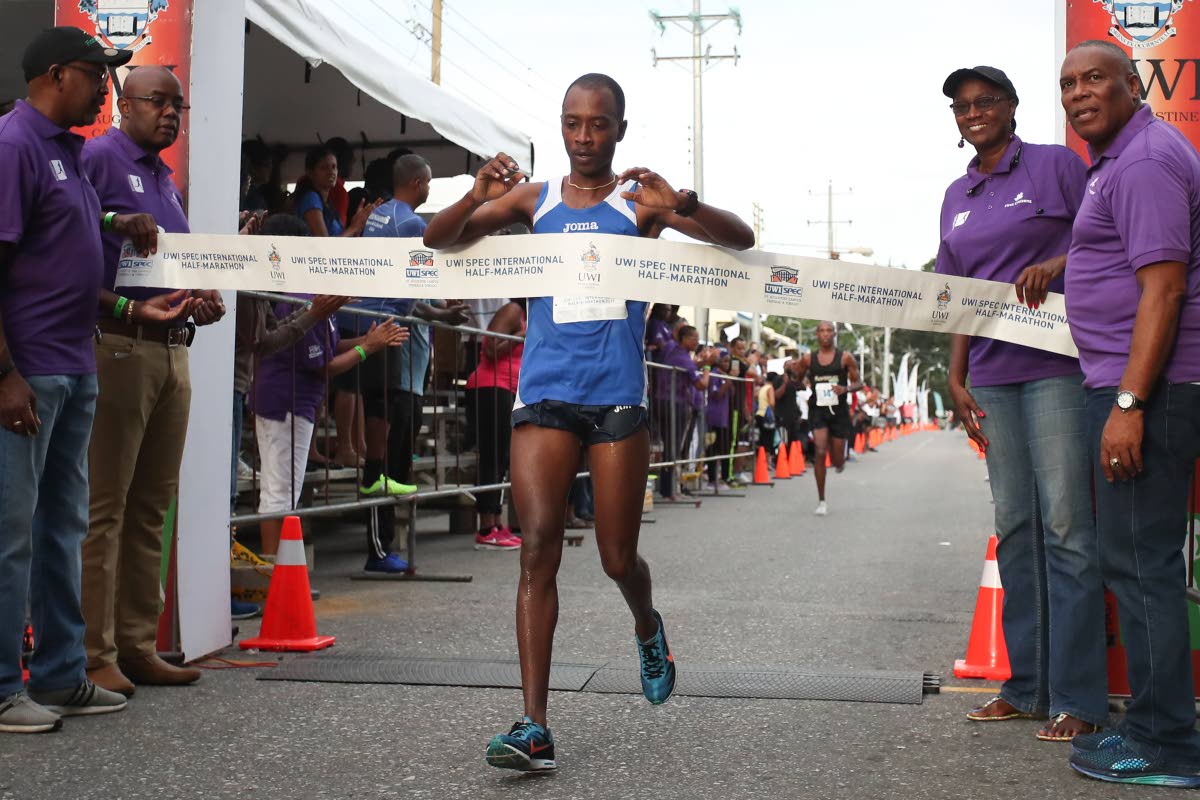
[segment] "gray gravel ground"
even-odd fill
[[[486,741],[520,714],[520,693],[512,690],[261,682],[253,669],[208,671],[199,685],[180,689],[141,688],[125,714],[71,721],[56,735],[0,737],[0,800],[99,798],[480,798],[1098,798],[1161,795],[1165,790],[1114,787],[1078,778],[1065,763],[1069,746],[1038,743],[1033,722],[970,724],[963,713],[988,696],[985,685],[952,680],[949,668],[965,649],[991,515],[984,465],[968,450],[961,435],[922,433],[888,444],[830,480],[830,516],[814,518],[815,489],[809,476],[750,491],[746,498],[707,499],[701,509],[661,508],[643,532],[642,549],[655,575],[656,605],[664,616],[680,670],[693,663],[935,672],[954,690],[928,697],[922,706],[675,698],[659,708],[633,696],[555,693],[550,700],[560,770],[550,775],[527,776],[490,769],[482,760]],[[320,632],[337,634],[339,651],[511,658],[516,653],[511,621],[517,554],[474,551],[467,539],[429,532],[419,538],[425,571],[474,574],[472,583],[364,583],[345,579],[360,565],[361,534],[351,526],[314,528]],[[631,622],[616,590],[603,576],[589,531],[583,547],[566,549],[560,578],[561,611],[555,658],[606,660],[633,657]],[[442,519],[426,519],[423,528],[445,528]]]

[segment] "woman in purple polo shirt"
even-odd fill
[[[1101,579],[1090,495],[1090,477],[1081,369],[1076,359],[983,337],[953,335],[949,381],[957,418],[986,453],[999,543],[997,558],[1005,593],[1003,625],[1012,673],[996,697],[967,715],[973,721],[1052,717],[1036,734],[1043,741],[1065,741],[1096,730],[1108,716]],[[1014,283],[1018,300],[1036,310],[1050,290],[1061,292],[1073,221],[1085,190],[1085,166],[1064,146],[1024,144],[1015,134],[1016,90],[1003,72],[989,66],[954,71],[943,84],[961,137],[959,147],[969,144],[977,151],[964,174],[948,187],[942,207],[937,273]]]
[[[327,391],[327,378],[346,372],[374,353],[386,347],[400,344],[408,338],[408,331],[389,319],[381,325],[373,324],[361,338],[341,340],[333,321],[327,320],[311,329],[293,346],[263,358],[257,366],[250,394],[251,406],[254,412],[262,478],[258,513],[280,513],[296,507],[303,484],[317,411]],[[260,528],[263,554],[272,556],[277,552],[282,523],[282,518],[262,522]],[[285,318],[294,311],[290,303],[279,303],[274,310],[278,318]]]

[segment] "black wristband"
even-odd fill
[[[17,369],[15,362],[11,360],[5,365],[0,367],[0,380],[2,380]]]
[[[682,217],[690,217],[698,209],[700,202],[697,194],[693,189],[681,190],[688,198],[682,209],[677,209],[675,213]]]

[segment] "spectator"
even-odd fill
[[[432,351],[428,326],[418,325],[404,345],[379,355],[364,364],[361,382],[366,422],[366,460],[359,492],[364,496],[403,495],[416,492],[412,464],[416,433],[421,426],[425,381]],[[426,159],[410,153],[397,158],[394,163],[392,199],[382,204],[369,216],[364,236],[402,238],[421,237],[427,223],[415,213],[428,197],[431,171]],[[468,308],[462,303],[421,302],[403,298],[368,298],[355,305],[364,309],[382,313],[460,324],[468,320]],[[408,563],[390,550],[390,533],[394,528],[394,515],[390,506],[380,510],[378,525],[369,526],[367,559],[364,569],[371,572],[398,573],[408,570]]]
[[[1005,592],[1003,620],[1012,673],[997,696],[967,715],[975,721],[1052,716],[1036,735],[1045,741],[1066,741],[1098,729],[1108,715],[1104,662],[1103,599],[1090,494],[1080,366],[1078,360],[997,340],[955,334],[952,338],[949,386],[952,400],[969,436],[985,451],[995,508],[998,565]],[[936,268],[938,273],[1015,283],[1017,296],[1036,307],[1050,290],[1060,291],[1072,224],[1086,187],[1082,161],[1064,146],[1024,143],[1016,134],[1017,90],[1003,72],[989,66],[954,71],[943,84],[960,134],[976,151],[964,174],[948,187],[941,211],[941,241]],[[993,194],[1006,199],[1015,213],[992,214]],[[903,402],[898,413],[905,422],[914,418],[916,403]],[[1020,213],[1021,198],[1036,198],[1037,210]]]
[[[269,213],[276,213],[284,209],[286,199],[279,172],[279,158],[261,139],[247,139],[242,144],[242,157],[248,174],[249,182],[240,205],[241,211],[265,211]]]
[[[730,396],[735,383],[727,379],[731,363],[731,356],[727,350],[721,350],[718,354],[716,364],[711,371],[705,412],[708,431],[712,434],[705,455],[709,457],[724,455],[731,451],[730,418]],[[707,462],[707,469],[709,488],[715,491],[724,481],[721,477],[721,468],[725,461],[715,460]],[[732,461],[728,468],[732,471]]]
[[[104,268],[100,225],[133,237],[136,248],[148,252],[155,244],[153,220],[140,215],[106,215],[81,165],[83,138],[68,129],[92,125],[108,99],[108,69],[129,62],[131,51],[106,49],[97,39],[73,27],[57,27],[42,32],[28,46],[21,61],[29,95],[0,120],[0,213],[0,428],[0,638],[0,729],[20,734],[58,730],[62,716],[120,711],[127,706],[124,696],[96,686],[85,677],[84,623],[80,608],[80,547],[87,530],[88,487],[86,454],[97,397],[93,332]],[[21,646],[28,607],[38,636],[38,656],[31,662],[28,693],[22,680]]]
[[[272,301],[239,292],[237,303],[235,345],[233,403],[233,430],[231,476],[231,514],[236,507],[238,464],[241,448],[245,400],[251,386],[254,359],[270,355],[295,344],[310,330],[334,315],[351,298],[334,296],[316,296],[309,305],[293,307],[284,318],[276,318]],[[307,225],[297,217],[287,214],[275,214],[266,219],[261,228],[262,235],[281,236],[309,236]],[[258,232],[255,224],[246,233]]]
[[[662,304],[653,304],[647,324],[645,342],[645,348],[648,360],[658,363],[662,363],[663,353],[672,339],[671,326],[668,320],[677,312],[678,306],[673,306]]]
[[[313,236],[360,236],[367,220],[377,204],[365,204],[356,209],[350,224],[344,225],[336,210],[327,201],[338,180],[338,162],[332,150],[323,144],[309,149],[305,159],[305,173],[298,182],[292,197],[295,215],[304,220]]]
[[[656,407],[659,418],[658,428],[664,444],[664,461],[673,461],[682,457],[685,438],[693,405],[693,389],[707,390],[709,382],[708,368],[702,371],[692,356],[699,344],[699,332],[689,324],[679,328],[677,340],[671,340],[663,354],[664,368],[657,370]],[[674,467],[665,467],[659,471],[660,494],[667,500],[676,500],[674,477]]]
[[[337,181],[330,190],[326,202],[345,228],[348,218],[348,195],[345,185],[345,180],[351,176],[354,164],[354,152],[348,141],[341,137],[332,137],[324,143],[332,151],[335,157],[337,166]]]
[[[768,454],[773,454],[777,426],[776,413],[776,389],[782,386],[783,382],[780,376],[773,372],[768,372],[762,386],[758,388],[755,409],[755,419],[758,432],[758,443],[767,450]]]
[[[1092,162],[1072,234],[1065,285],[1067,315],[1084,374],[1086,421],[1090,440],[1102,580],[1116,597],[1132,695],[1117,731],[1077,737],[1069,763],[1083,774],[1108,781],[1200,788],[1200,735],[1197,731],[1184,562],[1188,497],[1200,443],[1200,156],[1190,141],[1142,102],[1141,82],[1127,52],[1110,42],[1087,41],[1069,52],[1060,70],[1061,101],[1072,128],[1088,144]]]
[[[802,418],[797,400],[797,386],[801,377],[794,368],[795,361],[785,362],[784,371],[779,380],[775,405],[777,429],[780,433],[780,443],[786,442],[789,446],[792,441],[800,441],[802,434]]]
[[[489,485],[503,482],[508,471],[511,436],[511,418],[519,377],[524,342],[485,336],[479,363],[466,382],[468,415],[475,421],[475,428],[478,433],[478,480],[481,485]],[[501,524],[500,491],[476,492],[476,509],[479,515],[479,530],[476,536],[476,549],[505,550],[519,549],[520,541],[508,526]],[[510,301],[497,312],[488,325],[488,331],[524,337],[527,322],[525,298],[517,298]]]
[[[99,393],[89,450],[90,498],[89,532],[82,546],[82,597],[89,680],[107,689],[132,697],[135,685],[184,685],[200,679],[200,670],[168,664],[156,652],[163,521],[176,494],[191,402],[188,350],[196,325],[208,325],[224,317],[225,308],[218,291],[193,292],[196,301],[179,304],[166,322],[143,320],[138,325],[119,318],[128,306],[167,301],[165,290],[130,287],[118,298],[113,291],[125,236],[108,231],[102,236],[105,274],[101,302],[106,306],[96,323],[103,337],[95,346]],[[169,233],[190,232],[181,197],[160,154],[174,143],[187,108],[179,80],[165,67],[145,66],[130,72],[118,103],[122,124],[84,145],[82,163],[104,209],[121,213],[152,215],[159,228]],[[187,323],[188,308],[196,324]]]
[[[345,372],[381,349],[398,345],[407,339],[407,330],[388,320],[381,324],[372,324],[363,337],[341,341],[334,323],[327,320],[304,333],[296,345],[262,359],[255,374],[250,397],[254,414],[262,477],[258,513],[281,515],[261,523],[260,531],[263,555],[276,555],[282,526],[282,513],[297,506],[302,488],[317,410],[326,394],[328,377]],[[275,306],[275,317],[287,317],[293,308],[287,302]]]

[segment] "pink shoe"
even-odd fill
[[[514,532],[510,527],[505,525],[500,527],[500,533],[505,536],[514,540],[519,544],[520,544],[522,540],[520,535]]]
[[[499,526],[493,526],[485,535],[483,532],[477,533],[475,543],[475,550],[514,550],[521,548],[521,541],[510,534],[506,535]]]

